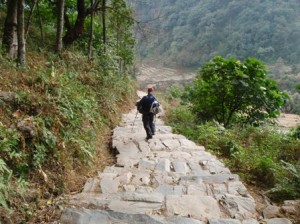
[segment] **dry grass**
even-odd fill
[[[66,195],[76,193],[81,191],[87,179],[95,176],[107,166],[115,163],[115,156],[110,148],[111,134],[111,129],[120,121],[121,115],[130,109],[133,105],[133,100],[128,96],[123,96],[123,101],[117,103],[117,107],[113,114],[109,113],[101,116],[105,116],[108,122],[97,128],[88,122],[83,121],[82,127],[85,129],[90,129],[94,130],[97,137],[93,143],[95,150],[95,154],[91,163],[81,162],[79,158],[74,158],[73,152],[70,145],[65,145],[63,141],[58,137],[56,149],[59,153],[59,157],[55,159],[50,159],[39,168],[30,170],[27,178],[28,186],[28,190],[23,197],[17,197],[12,200],[14,204],[13,208],[14,212],[10,214],[0,208],[0,223],[50,223],[59,217],[59,206],[64,200]],[[39,72],[49,70],[55,65],[54,76],[60,76],[66,72],[78,72],[82,78],[82,83],[86,82],[93,86],[94,80],[90,79],[88,73],[92,71],[95,65],[87,62],[86,58],[68,52],[63,55],[64,60],[60,60],[53,58],[49,63],[49,56],[31,53],[27,53],[27,68],[19,70],[11,64],[7,64],[7,66],[0,66],[0,91],[11,92],[21,92],[25,94],[28,102],[17,103],[17,106],[5,107],[0,107],[0,122],[6,126],[9,127],[25,117],[32,116],[47,117],[47,116],[55,122],[51,127],[51,132],[58,136],[59,134],[64,125],[55,115],[57,111],[55,104],[48,100],[45,94],[49,86],[45,86],[43,82],[35,82]],[[55,87],[58,83],[50,82],[51,87]],[[19,116],[15,117],[13,115],[17,111]]]

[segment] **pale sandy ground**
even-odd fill
[[[278,119],[278,125],[281,127],[289,129],[300,125],[300,115],[292,114],[287,114],[283,113],[283,115],[282,113]]]

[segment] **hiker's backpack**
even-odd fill
[[[151,95],[152,96],[146,95],[148,96],[144,96],[141,100],[136,102],[137,109],[139,113],[145,114],[150,113],[156,114],[160,112],[161,110],[159,106],[160,106],[158,102],[155,97]]]
[[[136,106],[139,113],[143,113],[143,108],[141,104],[140,105],[140,100],[136,102]]]
[[[159,102],[156,100],[152,103],[152,104],[150,108],[150,112],[156,115],[157,114],[161,112],[161,110]]]

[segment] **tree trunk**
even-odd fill
[[[66,19],[66,23],[67,32],[63,39],[65,45],[69,45],[71,44],[83,34],[84,30],[84,23],[86,15],[85,11],[84,0],[77,0],[77,11],[78,13],[76,21],[73,28],[70,25],[67,25],[69,22],[67,18]]]
[[[56,47],[56,51],[58,54],[62,54],[61,53],[63,46],[62,38],[63,34],[64,16],[64,10],[65,0],[59,0],[58,3],[58,11],[57,28],[57,32]]]
[[[41,41],[44,42],[44,39],[43,26],[42,20],[39,7],[39,0],[37,2],[37,10],[39,19],[39,23],[41,36]]]
[[[37,0],[32,0],[32,5],[29,16],[27,22],[25,32],[25,38],[27,39],[28,34],[29,30],[29,27],[32,20],[34,10],[36,6],[37,2]]]
[[[18,66],[23,66],[26,64],[25,55],[25,44],[24,25],[24,0],[18,0],[17,9],[17,26],[18,44]]]
[[[103,50],[105,54],[106,52],[106,19],[105,21],[106,15],[106,0],[102,0],[102,21],[103,37]]]
[[[90,61],[91,60],[93,55],[92,49],[93,47],[93,43],[94,27],[94,13],[92,10],[91,15],[91,25],[90,32],[89,47],[89,51],[88,55]],[[93,6],[93,0],[91,0],[91,9]]]
[[[2,42],[4,47],[5,48],[9,58],[14,60],[17,56],[17,47],[18,43],[17,38],[17,0],[9,0],[7,4],[7,14],[4,26],[3,34],[3,38]]]

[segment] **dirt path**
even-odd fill
[[[294,127],[296,127],[300,125],[300,115],[292,114],[290,114],[282,113],[278,119],[278,123],[279,127],[285,130],[289,130]]]

